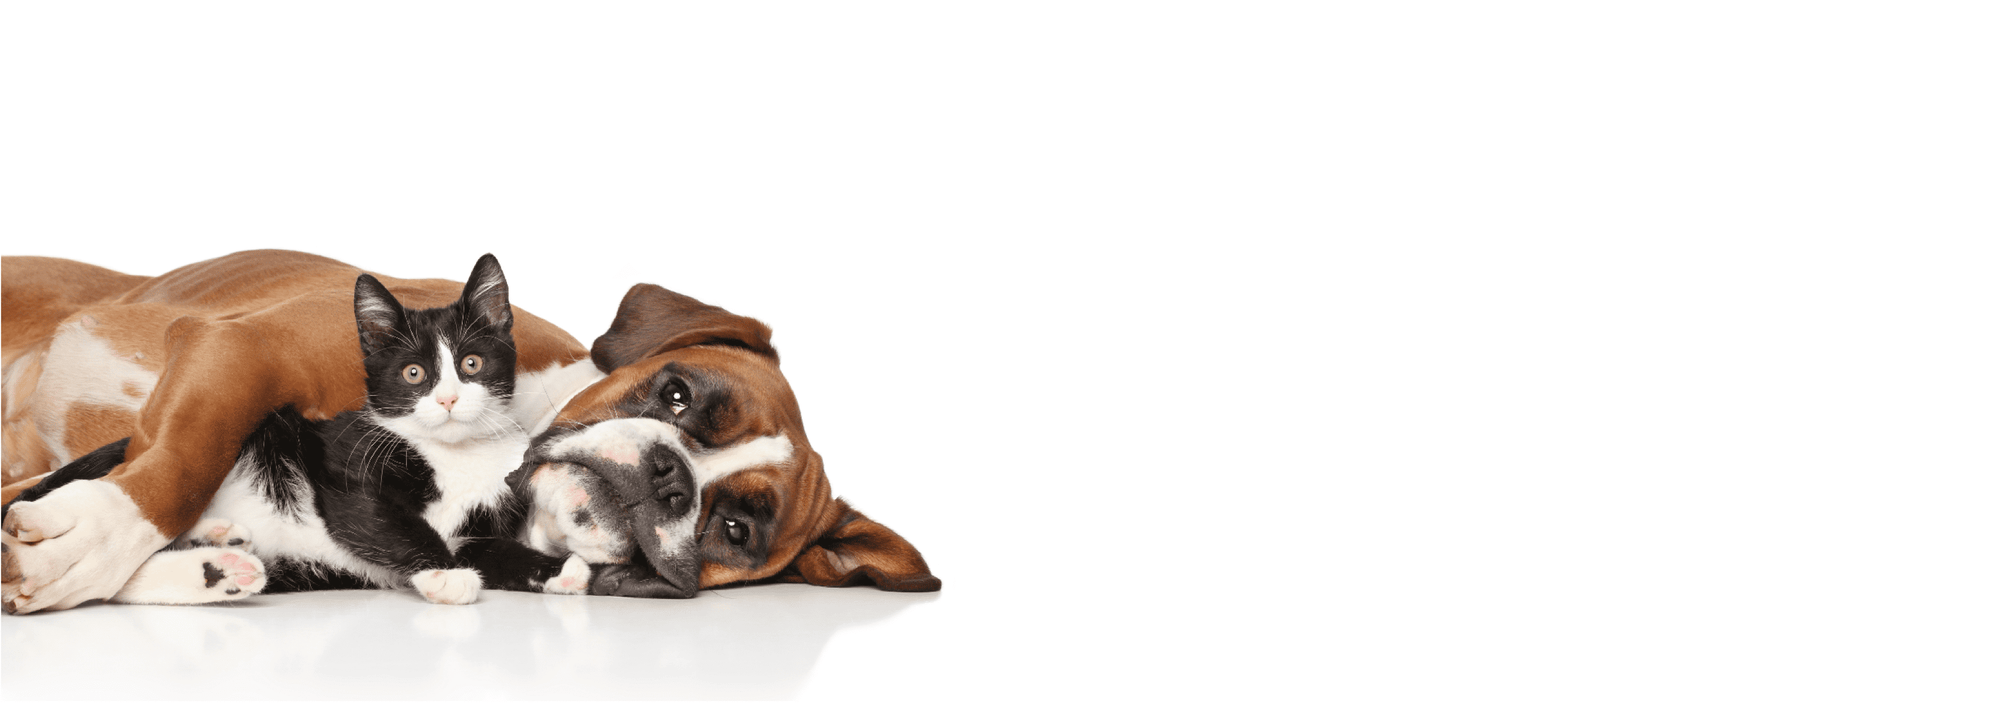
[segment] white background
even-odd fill
[[[837,492],[916,542],[947,586],[938,599],[831,637],[799,696],[1273,695],[1364,702],[1992,702],[2000,643],[1996,557],[1996,228],[2000,219],[2000,17],[1985,3],[1104,3],[670,5],[666,3],[11,3],[0,16],[0,251],[69,257],[143,275],[248,247],[305,249],[393,275],[462,278],[480,252],[499,255],[518,303],[590,342],[633,282],[653,282],[769,322]]]

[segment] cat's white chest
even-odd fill
[[[452,538],[474,508],[497,504],[507,493],[506,477],[520,465],[529,444],[526,436],[511,436],[504,439],[483,439],[451,444],[425,440],[412,440],[411,445],[431,467],[440,498],[426,506],[423,517],[456,550],[460,540]]]

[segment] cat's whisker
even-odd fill
[[[496,423],[491,420],[492,414],[488,413],[482,413],[473,419],[489,432],[487,438],[499,438],[506,435],[506,430]]]

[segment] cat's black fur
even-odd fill
[[[10,511],[16,503],[37,501],[56,489],[75,481],[99,479],[105,476],[118,465],[124,462],[125,453],[130,441],[129,437],[110,443],[83,455],[49,475],[35,485],[23,491],[12,500],[0,507],[0,512]]]

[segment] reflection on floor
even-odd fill
[[[488,591],[472,606],[430,605],[408,591],[342,591],[260,597],[215,607],[93,605],[47,615],[11,616],[0,622],[1,699],[288,698],[361,699],[563,699],[786,698],[803,687],[831,636],[844,628],[876,622],[940,595],[774,585],[705,592],[691,601],[558,596]]]

